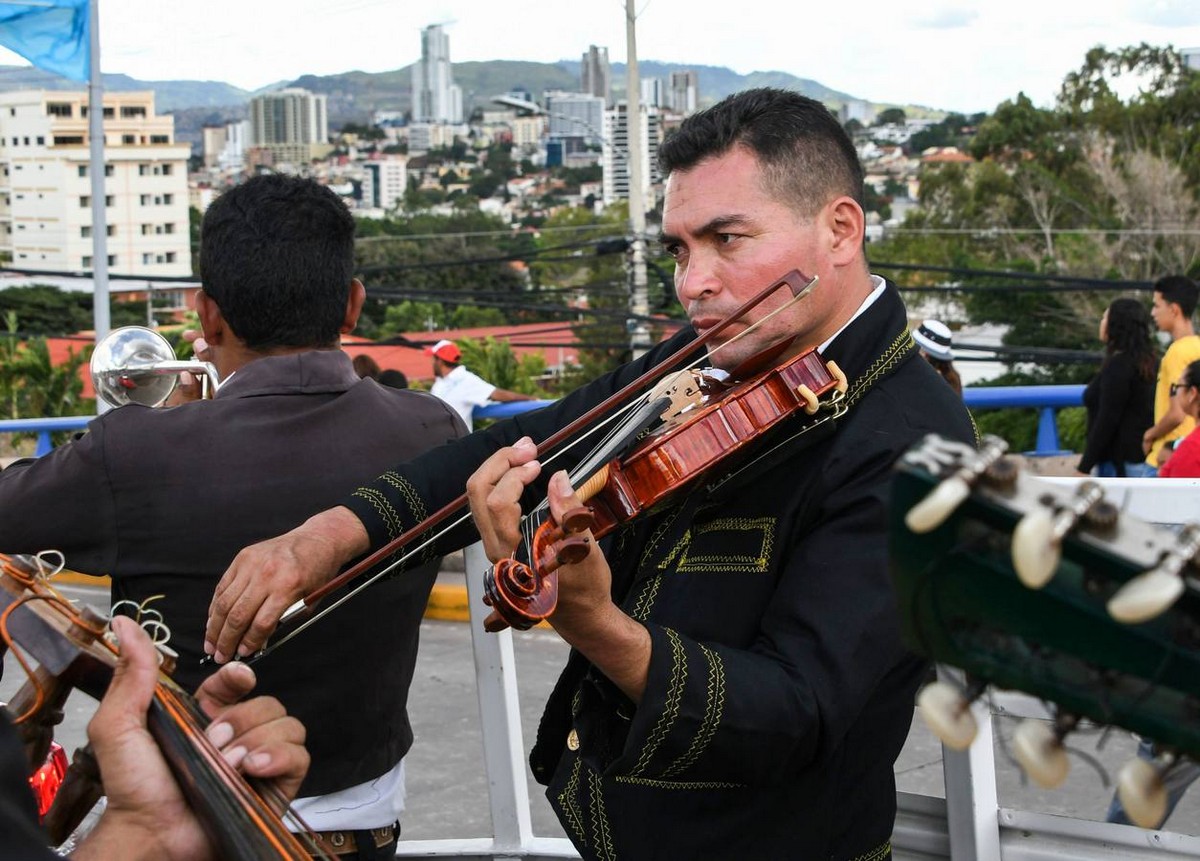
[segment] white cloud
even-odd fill
[[[914,26],[925,29],[958,29],[968,27],[978,19],[979,15],[978,10],[972,9],[943,7],[931,10],[913,19]]]
[[[1200,4],[1193,0],[1130,0],[1127,7],[1130,17],[1139,22],[1161,27],[1187,27],[1200,25]]]

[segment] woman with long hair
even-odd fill
[[[1100,321],[1099,336],[1105,347],[1105,356],[1099,371],[1086,387],[1083,400],[1087,411],[1087,437],[1085,451],[1078,465],[1079,472],[1100,477],[1144,477],[1154,475],[1154,469],[1145,463],[1141,440],[1143,432],[1154,423],[1153,412],[1154,390],[1158,365],[1158,355],[1153,339],[1153,322],[1148,311],[1140,301],[1130,298],[1118,298],[1110,304]]]

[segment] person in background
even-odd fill
[[[408,389],[408,381],[406,375],[401,371],[393,369],[386,369],[381,371],[377,379],[380,384],[394,388],[401,389]]]
[[[1083,399],[1087,414],[1087,432],[1085,450],[1077,468],[1080,473],[1106,477],[1145,477],[1154,475],[1153,468],[1143,460],[1142,434],[1153,422],[1154,389],[1158,358],[1152,338],[1153,321],[1142,303],[1132,298],[1120,298],[1113,301],[1105,311],[1099,325],[1099,338],[1105,345],[1105,357],[1098,373],[1085,388]]]
[[[146,633],[129,618],[114,617],[111,628],[120,640],[120,653],[112,681],[86,730],[104,778],[107,806],[94,827],[68,855],[77,861],[121,858],[127,861],[199,861],[212,857],[212,849],[198,820],[194,817],[147,726],[146,715],[158,678],[158,654]],[[197,700],[207,716],[214,719],[204,732],[232,765],[247,775],[270,780],[288,800],[293,797],[308,767],[304,727],[271,697],[260,697],[233,705],[255,686],[255,673],[245,664],[228,666],[207,679],[197,692]],[[0,837],[5,861],[49,861],[61,857],[46,846],[45,836],[38,827],[36,806],[26,778],[28,763],[20,739],[6,715],[0,709]]]
[[[1154,411],[1154,424],[1143,434],[1143,449],[1146,463],[1156,469],[1158,452],[1164,441],[1185,437],[1195,426],[1195,422],[1181,411],[1170,394],[1170,388],[1179,378],[1185,367],[1192,362],[1200,359],[1200,338],[1195,334],[1192,319],[1200,294],[1200,289],[1193,280],[1183,276],[1167,276],[1155,283],[1151,314],[1158,329],[1170,335],[1171,342],[1160,363],[1155,392]]]
[[[954,390],[957,394],[962,395],[962,384],[960,376],[953,366],[952,336],[949,328],[939,321],[931,319],[925,321],[911,335],[919,347],[921,355]]]
[[[379,380],[381,369],[377,362],[370,356],[366,354],[361,354],[353,357],[352,363],[354,370],[360,378],[368,378]]]
[[[255,177],[222,193],[207,210],[202,223],[199,264],[202,288],[196,298],[205,351],[222,381],[214,398],[157,410],[132,403],[90,421],[87,434],[43,457],[12,465],[0,473],[0,549],[21,553],[57,548],[75,571],[112,577],[112,599],[139,605],[153,596],[171,632],[170,645],[180,655],[174,679],[192,691],[213,668],[201,665],[206,606],[216,583],[239,548],[302,522],[391,465],[461,436],[462,424],[452,409],[427,393],[388,388],[358,376],[339,339],[354,329],[366,295],[354,274],[354,219],[340,197],[315,181],[276,174]],[[330,853],[363,859],[393,857],[405,792],[404,757],[414,740],[406,709],[424,611],[439,565],[431,555],[417,568],[346,603],[342,629],[336,637],[302,636],[256,665],[262,691],[275,696],[306,725],[312,764],[295,807]],[[387,654],[386,673],[363,656]]]
[[[457,411],[469,430],[473,429],[473,412],[476,407],[492,402],[508,402],[534,400],[531,396],[499,388],[471,372],[461,364],[461,352],[455,344],[448,340],[441,340],[425,351],[433,357],[433,371],[436,378],[430,390],[432,394],[442,399]]]
[[[1194,430],[1185,437],[1175,443],[1173,452],[1159,468],[1158,475],[1162,477],[1200,477],[1200,432]],[[1172,397],[1177,407],[1195,422],[1200,423],[1200,361],[1195,361],[1188,365],[1175,383],[1170,388]]]

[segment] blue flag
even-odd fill
[[[0,2],[0,44],[25,58],[38,67],[77,81],[88,81],[90,77],[90,33],[89,0],[28,0],[28,2]]]

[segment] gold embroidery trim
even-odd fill
[[[584,846],[588,843],[583,821],[583,815],[578,796],[579,790],[579,780],[583,762],[577,758],[574,763],[570,777],[558,797],[559,803],[565,820],[564,825],[573,831],[576,836]]]
[[[691,556],[686,547],[676,568],[676,573],[696,573],[713,571],[753,573],[767,573],[775,536],[776,518],[763,517],[759,518],[719,518],[697,527],[688,532],[697,536],[710,532],[723,531],[762,532],[762,543],[757,556],[708,554]]]
[[[849,861],[879,861],[888,857],[892,850],[892,846],[890,840],[879,846],[865,854],[857,856]]]
[[[686,653],[681,639],[677,632],[669,628],[663,628],[670,644],[672,664],[663,711],[647,739],[637,763],[630,771],[631,777],[644,773],[653,757],[669,733],[679,714],[680,706],[687,679]]]
[[[589,792],[591,803],[591,819],[595,838],[594,849],[597,857],[614,861],[616,856],[603,798],[602,782],[599,776],[592,770],[588,769]]]
[[[709,665],[708,681],[705,714],[689,748],[671,765],[660,776],[665,779],[686,771],[709,745],[714,737],[722,719],[725,700],[725,673],[721,654],[702,644],[698,644]]]

